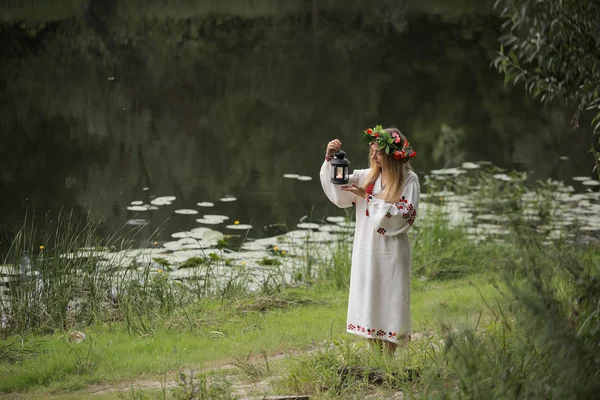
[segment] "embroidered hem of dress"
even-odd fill
[[[357,330],[347,329],[346,332],[349,333],[353,334],[369,339],[374,339],[385,340],[394,343],[398,343],[398,337],[396,336],[391,337],[388,335],[376,335],[356,331]]]

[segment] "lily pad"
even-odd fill
[[[171,237],[176,238],[183,238],[190,237],[193,235],[191,231],[181,231],[183,232],[178,232],[171,234]]]
[[[213,207],[214,205],[214,203],[210,202],[200,202],[196,204],[200,207]]]
[[[444,169],[432,170],[430,173],[434,175],[452,175],[454,176],[462,174],[467,172],[463,170],[458,168],[446,168]]]
[[[126,225],[141,226],[148,224],[149,221],[144,219],[131,219],[126,222]]]
[[[157,206],[167,205],[171,205],[174,200],[176,200],[176,196],[161,196],[163,197],[158,197],[153,199],[150,203]]]
[[[198,211],[191,209],[179,209],[174,211],[176,214],[189,215],[193,215],[198,214]]]
[[[226,228],[236,230],[245,230],[252,229],[252,226],[247,224],[239,224],[235,225],[227,225]]]
[[[318,229],[319,227],[319,225],[314,223],[299,223],[298,225],[297,223],[297,228],[304,229]]]
[[[220,201],[225,202],[232,202],[237,200],[238,199],[232,196],[226,196],[228,197],[224,197],[220,199]]]
[[[292,179],[296,179],[300,176],[297,174],[284,174],[283,177],[285,178]]]
[[[130,206],[126,208],[131,211],[144,212],[142,211],[156,210],[157,208],[149,205],[145,205],[139,206]]]
[[[302,181],[311,181],[313,178],[309,176],[299,176],[298,175],[297,180]]]
[[[145,203],[142,201],[133,201],[132,200],[131,205],[142,205]]]
[[[593,180],[590,180],[592,179],[581,182],[581,183],[586,186],[599,186],[600,184],[600,182],[599,181]]]
[[[203,218],[210,219],[220,220],[223,221],[229,219],[229,217],[224,215],[217,215],[211,214],[207,214],[203,216]]]
[[[504,181],[509,182],[513,181],[512,180],[508,175],[504,174],[496,174],[492,176],[494,177],[493,178]]]
[[[464,169],[476,169],[480,168],[480,165],[477,164],[472,162],[465,162],[460,166]]]
[[[331,216],[326,218],[326,220],[329,222],[335,223],[344,222],[346,221],[346,217],[340,216]]]
[[[213,219],[207,218],[203,218],[199,219],[196,219],[196,222],[203,224],[214,225],[220,224],[224,221],[222,220]]]

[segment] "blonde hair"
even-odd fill
[[[396,159],[391,155],[383,154],[381,158],[382,162],[382,168],[378,167],[371,157],[371,147],[369,153],[369,160],[370,166],[367,177],[363,185],[363,190],[376,180],[380,173],[382,174],[382,179],[386,184],[385,188],[376,196],[388,203],[393,203],[398,201],[407,176],[412,169],[408,161],[401,159]],[[395,127],[391,127],[384,130],[390,134],[397,133],[401,138],[403,144],[407,141],[406,137]]]

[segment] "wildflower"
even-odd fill
[[[284,251],[283,249],[281,252],[282,255],[285,255],[286,253],[285,249]]]
[[[159,242],[155,241],[153,243],[155,246],[159,244],[157,243]]]
[[[273,249],[274,250],[276,251],[279,250],[278,246],[274,246]]]
[[[370,129],[368,129],[365,131],[369,134],[372,134],[373,132],[373,130],[369,128]]]
[[[158,273],[162,273],[164,271],[162,269],[158,269],[157,271]]]
[[[40,247],[40,250],[44,250],[45,248],[45,246],[44,245],[40,245],[39,249]]]
[[[246,262],[242,262],[241,265],[244,266],[246,265]]]
[[[235,225],[239,225],[240,222],[237,220],[235,221],[234,222]]]

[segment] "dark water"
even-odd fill
[[[150,222],[138,239],[141,243],[157,228],[159,241],[178,231],[199,226],[194,220],[205,214],[222,214],[253,226],[251,238],[275,234],[284,223],[291,227],[305,216],[314,219],[342,213],[329,206],[320,189],[317,175],[328,140],[340,137],[354,169],[367,166],[367,150],[360,140],[362,129],[378,124],[398,126],[410,139],[418,155],[412,166],[421,174],[436,168],[457,166],[464,161],[488,160],[501,167],[531,171],[533,178],[570,180],[574,175],[591,175],[592,160],[587,153],[592,137],[584,116],[577,134],[571,130],[572,108],[558,104],[545,108],[525,98],[523,88],[508,89],[490,64],[496,53],[500,22],[491,14],[458,13],[453,19],[443,19],[423,11],[396,15],[394,21],[376,19],[378,14],[342,8],[308,9],[275,16],[147,16],[133,19],[111,8],[97,8],[94,20],[77,15],[44,22],[3,21],[0,29],[3,45],[0,85],[1,110],[0,173],[1,247],[6,245],[27,214],[52,221],[62,208],[100,221],[103,233],[117,232],[129,218],[144,218]],[[125,208],[134,200],[148,202],[153,196],[177,196],[173,206],[137,214]],[[312,177],[308,182],[282,178],[288,172]],[[195,216],[173,214],[180,207],[199,210]],[[214,202],[216,207],[203,209],[195,204],[203,201]],[[218,200],[230,194],[238,201],[225,203]]]

